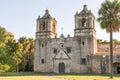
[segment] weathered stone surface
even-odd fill
[[[45,14],[42,18],[38,17],[37,21],[36,32],[35,49],[34,62],[34,71],[37,72],[53,72],[58,73],[62,72],[69,73],[109,73],[110,71],[110,66],[109,49],[109,45],[103,44],[97,44],[95,26],[95,18],[91,11],[87,9],[87,5],[84,5],[83,9],[80,13],[76,13],[75,16],[75,22],[74,37],[69,37],[71,36],[65,37],[62,33],[61,35],[58,39],[57,36],[57,25],[56,27],[57,23],[56,20],[52,18],[48,10],[46,10]],[[120,45],[114,45],[114,53],[115,51],[114,58],[114,69],[115,73],[118,73],[118,69],[120,68],[120,54],[119,56],[120,49]]]

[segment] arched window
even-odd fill
[[[44,46],[44,42],[42,42],[41,45],[42,49]]]
[[[39,25],[38,30],[41,30],[41,23],[37,24]]]
[[[41,63],[44,64],[44,59],[41,59]]]
[[[83,47],[84,46],[84,42],[82,42]]]
[[[45,22],[43,22],[42,29],[43,30],[45,30]]]
[[[84,18],[82,18],[82,27],[85,27],[86,25],[86,19]]]

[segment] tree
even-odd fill
[[[98,12],[99,18],[97,19],[100,23],[100,25],[102,29],[106,29],[106,32],[110,33],[110,60],[111,72],[110,70],[111,73],[110,78],[113,78],[113,48],[112,44],[113,32],[119,32],[120,24],[120,2],[118,0],[114,0],[110,1],[111,0],[108,0],[104,1],[101,5],[101,7]]]
[[[0,72],[5,72],[9,71],[10,67],[10,63],[13,61],[11,61],[9,56],[11,55],[7,54],[6,48],[4,47],[0,47]]]
[[[97,39],[97,43],[102,43],[103,40],[101,39]]]
[[[29,53],[28,52],[29,56],[29,59],[28,57],[29,62],[28,63],[28,67],[29,71],[32,71],[33,70],[33,66],[34,54],[34,39],[32,38],[28,38],[30,44]]]
[[[0,26],[0,72],[4,72],[11,71],[12,63],[11,56],[10,58],[11,53],[10,55],[11,52],[9,51],[10,49],[10,47],[8,47],[8,42],[15,40],[14,39],[14,35],[11,33],[7,31],[6,30],[6,29]]]
[[[33,61],[34,47],[34,39],[32,38],[20,37],[18,41],[20,42],[18,43],[21,43],[23,47],[22,54],[23,52],[23,62],[22,63],[23,71],[30,71],[33,69],[31,68],[33,65]]]
[[[23,71],[25,71],[25,67],[27,63],[26,62],[26,53],[28,53],[28,50],[30,46],[29,42],[26,37],[20,37],[18,41],[22,44],[23,48],[22,52],[23,56],[22,67],[23,67]]]
[[[20,71],[19,70],[19,65],[22,61],[23,56],[22,55],[22,51],[23,47],[21,43],[17,42],[18,43],[14,43],[14,49],[13,47],[14,51],[12,54],[12,58],[14,63],[16,67],[16,72]]]
[[[120,44],[120,41],[116,40],[118,39],[113,39],[113,44],[116,44],[114,45],[119,44]]]
[[[6,29],[0,26],[0,72],[15,71],[15,69],[17,73],[18,71],[27,69],[27,70],[31,71],[33,66],[33,62],[34,46],[34,40],[33,38],[29,38],[23,37],[19,38],[18,42],[17,43],[15,39],[14,41],[14,35],[11,33],[7,31],[6,30]]]

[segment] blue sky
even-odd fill
[[[36,20],[38,16],[41,16],[41,18],[44,14],[46,9],[48,9],[49,10],[52,17],[56,18],[57,22],[57,27],[58,37],[61,33],[61,29],[63,26],[63,32],[66,37],[69,33],[72,37],[74,34],[74,16],[77,10],[79,12],[83,9],[83,5],[86,4],[87,4],[88,9],[92,11],[96,18],[98,17],[97,13],[99,8],[100,8],[100,4],[105,0],[0,0],[0,26],[5,27],[8,31],[13,33],[15,35],[15,39],[19,39],[18,38],[23,36],[35,38],[36,24]],[[109,40],[109,34],[104,30],[100,29],[99,23],[97,21],[96,24],[97,38]],[[114,36],[115,39],[119,39],[120,41],[120,33],[115,33]]]

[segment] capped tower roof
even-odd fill
[[[84,14],[91,13],[91,10],[88,10],[86,3],[83,7],[83,9],[80,13],[80,14]]]
[[[45,13],[42,18],[52,18],[52,16],[50,14],[48,8],[47,10],[46,8]]]

